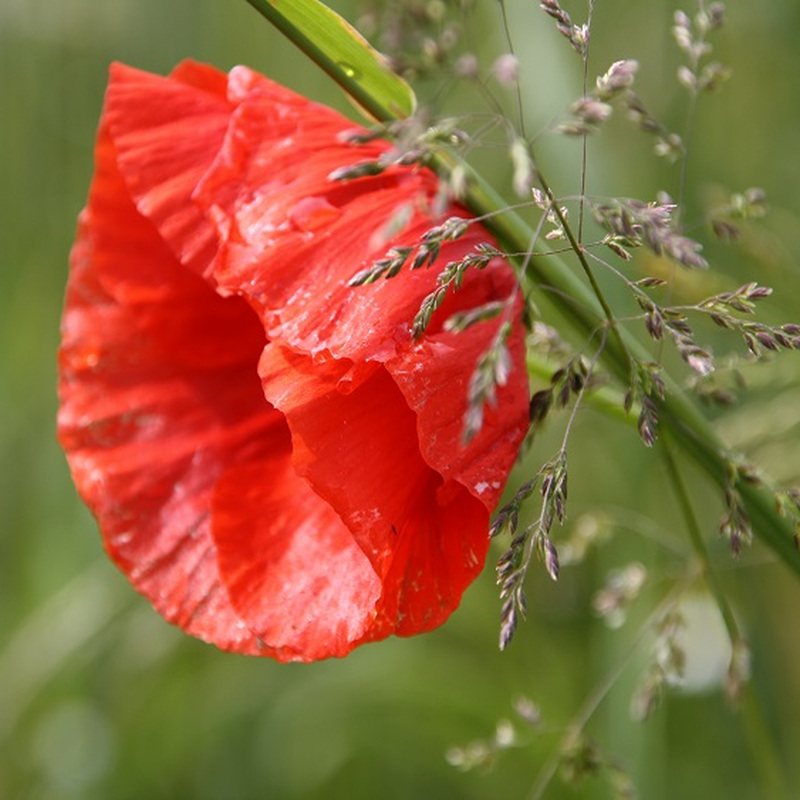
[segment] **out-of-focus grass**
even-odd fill
[[[556,588],[536,571],[530,585],[530,617],[506,655],[496,652],[498,602],[490,568],[468,594],[462,608],[443,629],[425,637],[369,645],[343,661],[289,666],[223,655],[163,624],[105,559],[92,519],[78,501],[54,438],[55,364],[61,298],[74,222],[89,185],[93,136],[109,61],[116,58],[161,73],[189,55],[225,68],[242,61],[318,99],[348,108],[332,87],[242,2],[72,2],[44,5],[11,0],[0,8],[0,674],[0,798],[220,798],[525,797],[568,722],[597,685],[624,657],[637,625],[658,600],[688,547],[660,465],[627,430],[589,410],[578,419],[571,456],[570,514],[573,523],[589,511],[615,522],[615,540],[579,568],[565,568]],[[800,13],[794,2],[729,2],[730,25],[715,38],[719,56],[735,70],[731,84],[701,102],[691,146],[689,206],[697,217],[706,196],[762,184],[770,197],[771,215],[733,248],[710,244],[709,253],[720,272],[684,286],[688,294],[730,288],[750,278],[777,288],[765,311],[772,320],[800,319],[798,268],[800,151],[797,147]],[[611,690],[588,730],[601,747],[631,771],[644,798],[762,797],[741,727],[716,688],[697,695],[673,695],[652,721],[638,726],[628,716],[629,696],[647,664],[643,646]],[[791,782],[800,782],[798,767],[790,757],[800,746],[795,717],[800,700],[797,584],[758,546],[734,564],[720,543],[711,545],[754,651],[754,679]],[[668,33],[673,3],[606,1],[597,8],[595,73],[622,57],[641,60],[640,90],[654,113],[680,129],[685,98],[674,82],[676,56]],[[781,480],[798,480],[799,366],[791,355],[770,366],[746,370],[750,387],[719,428]],[[578,63],[535,5],[522,0],[508,4],[523,66],[523,85],[531,130],[543,125],[580,91]],[[617,123],[591,147],[591,193],[641,195],[657,187],[675,190],[675,172],[650,162],[648,142]],[[525,693],[541,705],[546,725],[527,747],[504,754],[494,769],[462,774],[445,763],[446,748],[491,735],[498,718],[513,717],[511,700]],[[652,567],[649,587],[621,631],[609,631],[591,616],[590,599],[608,569],[634,559]],[[576,148],[543,146],[551,177],[564,195],[577,191]],[[722,507],[691,470],[686,473],[706,531],[712,537]],[[697,624],[696,653],[712,654],[713,623]],[[533,460],[549,457],[559,435],[556,427],[534,449]],[[608,797],[606,785],[587,783],[576,796]],[[546,797],[576,797],[556,780]],[[488,54],[503,47],[500,37],[483,43]],[[486,2],[480,13],[489,25],[495,4]],[[733,345],[710,331],[719,350]]]

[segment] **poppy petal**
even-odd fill
[[[284,412],[292,434],[294,467],[298,475],[305,477],[318,495],[335,508],[385,586],[379,610],[380,637],[392,632],[418,632],[441,624],[457,605],[464,590],[482,567],[488,545],[486,508],[458,483],[448,483],[422,459],[417,440],[415,416],[386,370],[378,366],[354,388],[340,381],[351,366],[341,360],[312,358],[272,344],[268,345],[259,363],[267,398]]]
[[[194,271],[202,273],[208,268],[216,249],[216,235],[213,227],[191,200],[192,193],[218,151],[226,132],[231,109],[226,98],[227,82],[223,74],[212,68],[192,62],[184,62],[167,79],[117,63],[111,65],[104,117],[117,153],[117,166],[140,213],[149,219],[180,261]]]
[[[261,315],[269,339],[310,354],[325,353],[360,364],[375,361],[386,363],[419,419],[419,437],[430,465],[465,484],[491,508],[495,505],[527,425],[528,385],[525,370],[521,304],[512,270],[499,258],[479,273],[467,271],[460,289],[446,298],[420,346],[411,342],[410,324],[425,297],[437,288],[438,268],[402,273],[394,279],[355,289],[348,285],[354,274],[384,255],[391,246],[412,246],[434,223],[429,211],[439,187],[430,170],[391,169],[384,174],[341,183],[328,179],[332,170],[360,160],[375,160],[390,147],[380,140],[355,148],[346,144],[341,134],[354,128],[348,120],[240,67],[232,73],[243,90],[220,155],[194,195],[217,222],[221,243],[213,272],[221,289],[247,296]],[[499,388],[496,406],[487,408],[483,431],[468,447],[461,446],[469,380],[482,354],[490,347],[501,321],[484,322],[459,335],[442,331],[442,324],[453,312],[500,300],[510,300],[509,314],[515,321],[507,345],[514,366],[507,385]],[[460,240],[443,244],[437,265],[461,260],[481,243],[493,241],[486,231],[474,223]],[[399,235],[381,235],[405,209],[412,217]],[[453,207],[448,213],[468,219],[468,211]],[[450,391],[440,391],[446,374]]]
[[[133,582],[168,620],[225,648],[258,653],[257,638],[231,606],[219,576],[211,525],[211,492],[227,463],[248,459],[254,441],[289,454],[288,437],[283,418],[266,403],[254,367],[264,342],[263,330],[246,302],[218,297],[201,279],[180,266],[150,223],[138,214],[116,169],[116,155],[106,128],[98,137],[96,173],[71,258],[71,274],[61,331],[59,435],[79,490],[98,519],[108,551]]]
[[[214,537],[218,550],[219,567],[233,606],[272,651],[271,655],[282,660],[311,660],[347,654],[366,633],[381,591],[380,581],[339,516],[295,472],[289,459],[281,455],[227,470],[215,489],[213,500]]]
[[[528,383],[524,373],[520,374],[524,356],[524,335],[521,324],[513,327],[506,345],[518,372],[510,376],[507,384],[498,389],[496,402],[484,405],[482,427],[468,445],[464,444],[465,419],[470,380],[479,360],[489,345],[484,334],[476,327],[457,333],[443,332],[425,339],[388,362],[387,367],[410,408],[417,414],[417,436],[423,458],[445,478],[459,481],[483,502],[489,513],[496,507],[520,445],[520,435],[527,427]],[[520,314],[519,302],[515,301],[512,313]]]
[[[434,223],[438,180],[429,170],[393,167],[380,175],[339,183],[328,180],[333,169],[382,156],[391,145],[377,141],[355,149],[342,140],[350,122],[242,67],[226,76],[190,61],[163,79],[118,65],[113,68],[96,151],[97,170],[72,257],[61,350],[59,434],[81,493],[98,518],[109,554],[167,619],[223,648],[290,661],[343,655],[362,642],[429,630],[445,621],[485,562],[488,521],[527,426],[527,388],[519,295],[514,274],[501,258],[466,273],[457,293],[450,290],[421,340],[413,340],[409,326],[423,299],[438,287],[439,266],[462,259],[491,237],[475,222],[458,241],[443,244],[437,265],[364,287],[350,288],[350,278],[394,246],[413,246]],[[467,446],[461,442],[469,383],[476,367],[506,321],[511,372],[485,411],[483,429]],[[442,324],[455,311],[505,301],[506,313],[455,335]],[[447,212],[468,219],[468,212],[453,205]]]

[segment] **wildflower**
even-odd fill
[[[409,329],[422,300],[436,287],[437,269],[405,270],[392,279],[353,288],[351,277],[391,249],[411,245],[436,223],[431,211],[438,191],[437,178],[425,168],[397,166],[353,180],[331,181],[329,173],[358,161],[377,161],[390,145],[374,139],[356,147],[343,136],[352,122],[240,66],[227,75],[189,61],[164,78],[114,64],[95,147],[96,169],[73,249],[62,328],[58,432],[80,494],[96,516],[109,556],[167,620],[225,650],[303,661],[345,655],[360,643],[430,630],[445,621],[485,562],[488,523],[526,428],[528,397],[519,299],[513,272],[501,258],[465,275],[459,290],[448,295],[420,338]],[[464,446],[462,433],[472,373],[504,324],[511,367],[484,412],[481,430]],[[498,301],[506,302],[514,319],[492,318],[455,333],[444,324],[453,313]],[[441,263],[460,259],[491,237],[473,222],[462,237],[441,245]],[[401,230],[395,230],[401,209],[411,209]],[[470,215],[452,206],[445,214]]]

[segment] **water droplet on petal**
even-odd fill
[[[298,201],[290,210],[288,216],[292,224],[301,231],[313,231],[330,224],[341,214],[340,210],[322,197],[311,196]]]
[[[72,369],[78,370],[87,369],[94,369],[98,366],[101,356],[101,351],[97,344],[92,342],[74,346],[65,351],[64,359],[67,365]]]

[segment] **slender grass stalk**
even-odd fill
[[[578,740],[599,707],[625,671],[631,664],[652,631],[655,624],[667,613],[676,606],[693,577],[689,576],[682,581],[674,585],[648,616],[621,659],[598,683],[570,722],[558,748],[554,750],[541,769],[527,800],[542,800],[561,763],[562,755],[572,743]]]
[[[576,255],[581,266],[590,284],[593,293],[603,310],[607,322],[621,351],[626,357],[630,367],[631,361],[625,342],[622,338],[612,310],[607,302],[588,262],[580,240],[581,234],[579,230],[577,239],[564,213],[561,209],[553,192],[541,171],[537,170],[537,177],[552,206],[571,248]],[[584,210],[581,209],[581,217]]]
[[[517,109],[517,123],[520,136],[524,139],[527,139],[523,107],[523,103],[521,87],[518,80],[515,85],[515,97]],[[501,15],[505,38],[511,54],[516,55],[510,28],[505,0],[500,0]]]
[[[581,161],[580,184],[580,193],[578,223],[577,237],[579,241],[583,242],[583,232],[585,216],[585,202],[588,170],[588,141],[589,135],[585,130],[581,137]],[[588,80],[589,52],[591,36],[586,42],[582,58],[583,68],[583,97],[588,96]],[[594,0],[588,0],[588,13],[586,25],[587,29],[591,32],[595,5]]]
[[[661,448],[670,481],[677,497],[695,553],[702,567],[703,574],[722,616],[731,643],[734,660],[739,648],[746,647],[744,638],[726,595],[718,574],[712,564],[687,488],[671,450],[669,441],[662,441]],[[747,679],[741,689],[739,700],[743,723],[753,758],[761,778],[764,797],[773,800],[790,800],[783,775],[774,739],[770,733],[764,714],[751,682]]]
[[[611,387],[605,386],[587,389],[582,402],[607,417],[628,425],[635,430],[637,421],[637,413],[635,408],[627,413],[623,406],[623,395]],[[564,365],[562,363],[543,358],[535,353],[528,353],[526,362],[529,375],[537,378],[544,382],[550,381],[555,371]]]

